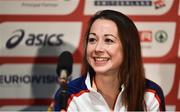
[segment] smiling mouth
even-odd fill
[[[108,61],[110,59],[106,57],[94,57],[95,62],[101,62]]]

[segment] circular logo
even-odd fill
[[[168,37],[167,33],[164,31],[161,30],[155,33],[155,40],[160,43],[163,43],[167,41]]]

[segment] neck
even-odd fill
[[[119,80],[118,75],[112,74],[105,74],[107,75],[101,74],[96,74],[95,76],[95,80],[97,88],[102,90],[106,90],[109,91],[107,90],[113,91],[119,89]]]
[[[113,110],[116,100],[117,97],[119,93],[119,89],[120,85],[119,84],[118,75],[110,74],[106,75],[108,74],[104,75],[100,74],[96,74],[95,77],[95,81],[97,90],[104,98],[109,106],[111,110]]]

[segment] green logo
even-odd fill
[[[167,41],[168,37],[167,33],[164,31],[161,30],[155,33],[155,40],[160,43],[163,43]]]

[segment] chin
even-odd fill
[[[101,69],[95,69],[93,70],[97,73],[106,73],[108,71],[106,70],[101,70],[103,69],[99,70]]]

